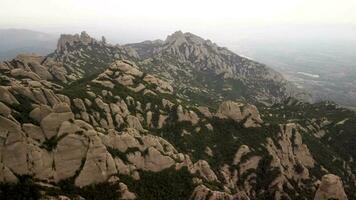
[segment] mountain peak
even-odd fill
[[[202,38],[189,32],[187,32],[183,33],[183,32],[179,30],[170,35],[168,35],[165,41],[166,44],[175,44],[179,46],[180,45],[184,43],[203,43],[205,40]]]
[[[168,35],[165,41],[165,43],[170,44],[174,43],[181,44],[187,42],[185,38],[185,36],[183,32],[179,30],[180,31],[177,31],[170,35]]]
[[[66,49],[66,45],[72,45],[75,43],[81,43],[85,45],[87,45],[91,43],[100,43],[104,44],[105,42],[105,40],[101,41],[98,41],[94,38],[89,35],[86,31],[83,31],[79,34],[73,34],[75,35],[69,34],[61,34],[57,44],[57,51],[62,51]]]

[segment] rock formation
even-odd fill
[[[217,117],[222,118],[228,118],[238,122],[243,122],[243,124],[246,128],[259,126],[263,122],[256,107],[254,105],[246,104],[248,105],[238,102],[228,101],[224,101],[226,102],[221,103],[216,114]]]
[[[355,199],[354,135],[356,120],[356,113],[328,102],[309,104],[290,98],[285,100],[288,83],[276,72],[263,65],[237,55],[226,49],[190,33],[176,32],[164,41],[149,41],[121,46],[108,44],[104,38],[100,42],[84,32],[76,35],[61,35],[56,52],[46,56],[24,54],[0,64],[0,198],[15,199],[27,191],[39,192],[42,199],[113,199],[145,199],[146,195],[154,194],[156,199],[254,199]],[[339,178],[329,173],[340,174]]]
[[[332,174],[327,174],[322,177],[321,182],[315,195],[314,200],[327,200],[331,199],[346,200],[348,199],[345,193],[341,179],[337,176]]]

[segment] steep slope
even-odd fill
[[[59,38],[56,51],[53,53],[48,55],[43,62],[44,65],[61,65],[61,70],[65,75],[59,79],[64,82],[69,82],[100,72],[116,59],[128,59],[135,60],[138,56],[135,51],[130,48],[107,44],[104,36],[101,41],[96,40],[83,31],[80,35],[78,34],[72,35],[62,34]]]
[[[305,99],[307,95],[286,81],[279,73],[264,65],[240,56],[230,51],[226,48],[220,47],[209,40],[205,40],[191,33],[184,33],[177,31],[171,35],[164,41],[156,41],[125,45],[136,50],[140,57],[146,59],[139,63],[143,66],[145,71],[151,73],[158,74],[171,82],[177,89],[180,95],[194,101],[202,101],[198,98],[207,98],[208,102],[230,99],[245,99],[252,102],[270,104],[270,103],[279,102],[287,97],[292,96]]]
[[[158,40],[120,46],[107,44],[104,38],[100,41],[90,37],[87,33],[83,32],[79,35],[61,35],[55,52],[46,57],[45,65],[49,65],[54,61],[63,65],[61,71],[65,71],[67,77],[59,77],[64,81],[72,81],[91,74],[97,73],[102,70],[116,59],[127,59],[137,62],[141,70],[147,73],[154,74],[167,81],[175,88],[175,93],[179,96],[195,103],[208,102],[210,106],[214,105],[216,107],[221,100],[240,99],[255,103],[269,104],[282,101],[291,95],[299,99],[308,100],[308,95],[285,80],[279,73],[264,65],[237,55],[225,48],[220,47],[208,40],[203,39],[190,33],[183,33],[179,31],[167,37],[165,41]]]
[[[102,41],[94,40],[82,32],[82,36],[62,36],[56,51],[48,56],[22,55],[8,62],[0,63],[0,199],[32,198],[109,199],[279,199],[309,199],[356,198],[355,180],[356,166],[354,162],[355,126],[356,114],[329,102],[314,104],[304,103],[290,98],[270,106],[254,105],[245,101],[223,96],[227,101],[210,103],[217,106],[213,109],[203,106],[210,102],[192,101],[183,97],[169,81],[144,71],[145,66],[135,65],[152,54],[144,44],[145,54],[136,55],[127,47],[109,45]],[[110,56],[115,52],[124,58],[116,60]],[[154,45],[162,45],[162,41],[156,41]]]

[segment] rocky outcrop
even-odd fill
[[[117,173],[117,171],[114,160],[109,152],[107,152],[106,148],[101,141],[99,136],[95,135],[90,136],[89,145],[86,155],[85,162],[83,167],[75,181],[75,185],[80,187],[95,183],[105,182],[110,176]]]
[[[130,153],[127,155],[129,162],[131,162],[136,168],[145,170],[149,171],[158,172],[170,167],[175,163],[173,159],[168,156],[163,155],[156,149],[152,147],[151,147],[147,149],[147,155],[142,155],[142,153],[140,152]]]
[[[0,102],[0,114],[6,117],[8,117],[11,113],[12,112],[10,108],[4,104],[5,103]]]
[[[118,149],[121,152],[127,154],[126,157],[130,164],[132,164],[137,169],[157,172],[170,167],[176,163],[178,156],[176,150],[166,141],[158,137],[150,136],[151,135],[144,136],[140,135],[136,129],[130,129],[119,136],[112,133],[106,136],[103,136],[103,143],[112,148]],[[120,158],[117,162],[121,163],[121,169],[125,168],[122,163]]]
[[[208,199],[221,200],[231,200],[235,199],[233,196],[227,193],[218,191],[213,191],[205,186],[204,185],[200,185],[195,188],[193,193],[191,197],[189,198],[192,200],[204,200]],[[249,198],[245,199],[248,200],[248,199]]]
[[[193,111],[189,110],[184,110],[182,106],[180,104],[177,108],[177,111],[178,121],[185,121],[190,122],[194,125],[198,123],[199,119],[198,115]]]
[[[322,177],[321,182],[317,190],[315,195],[314,200],[326,200],[335,199],[342,200],[346,200],[348,199],[345,193],[341,179],[337,176],[332,174],[327,174]]]
[[[224,101],[226,102],[221,103],[217,111],[216,116],[220,118],[228,118],[238,122],[242,122],[243,124],[246,128],[251,127],[258,127],[263,122],[257,109],[254,105],[246,104],[238,102],[228,101]]]
[[[13,104],[17,104],[19,103],[13,95],[9,92],[7,87],[0,86],[0,101],[1,101],[10,105]]]
[[[218,180],[216,175],[211,169],[209,164],[204,160],[200,160],[195,163],[194,164],[191,170],[193,174],[194,173],[197,173],[199,176],[208,181],[213,182]]]
[[[268,102],[278,102],[284,95],[284,80],[263,66],[247,59],[238,57],[228,50],[192,34],[178,32],[164,41],[148,42],[149,47],[142,45],[138,56],[126,46],[112,46],[104,39],[97,41],[86,34],[62,36],[54,53],[48,56],[22,55],[11,61],[0,63],[0,182],[18,182],[24,174],[33,177],[34,183],[59,191],[62,181],[79,188],[102,183],[115,183],[113,192],[119,192],[122,199],[141,199],[140,192],[132,190],[132,181],[147,181],[147,173],[152,180],[164,178],[160,173],[184,173],[180,178],[193,184],[183,185],[191,187],[190,199],[250,199],[271,198],[278,199],[308,198],[315,193],[315,199],[346,198],[346,193],[354,194],[351,186],[355,182],[353,154],[338,146],[336,151],[331,147],[327,153],[318,150],[334,145],[334,137],[352,136],[353,114],[347,113],[332,115],[335,111],[331,106],[314,109],[307,113],[302,111],[313,107],[307,103],[303,108],[294,107],[282,113],[284,104],[271,107],[261,106],[257,107],[248,103],[257,99]],[[317,185],[315,179],[320,173],[329,173],[336,169],[343,174],[343,180],[328,175]],[[328,110],[327,117],[319,118],[314,114]],[[161,191],[165,193],[165,185],[159,185]],[[136,63],[127,60],[133,56]],[[347,154],[351,154],[347,160],[343,160]],[[228,99],[243,99],[238,102]],[[146,60],[138,60],[142,55]],[[347,189],[343,190],[342,181]],[[307,117],[313,114],[313,120]],[[216,102],[223,102],[218,107]],[[45,190],[40,194],[47,195]],[[286,106],[294,106],[288,102]]]
[[[166,37],[168,38],[163,42],[148,41],[140,43],[126,45],[135,49],[142,58],[147,58],[140,63],[146,67],[148,71],[153,71],[170,80],[172,80],[172,84],[181,91],[189,91],[189,99],[195,99],[195,94],[202,94],[212,93],[211,98],[215,100],[226,99],[225,90],[217,91],[207,86],[212,78],[218,76],[222,77],[220,81],[227,83],[230,82],[224,80],[242,80],[238,84],[244,87],[249,88],[243,96],[255,102],[259,102],[269,104],[276,102],[280,102],[291,94],[299,98],[304,92],[286,81],[281,74],[266,66],[236,54],[226,48],[217,45],[209,40],[204,39],[191,33],[185,33],[178,31]],[[226,88],[231,91],[233,86]],[[196,79],[200,79],[200,83],[197,83]]]
[[[74,119],[74,115],[70,110],[69,107],[66,107],[62,108],[58,108],[56,111],[58,112],[54,112],[49,114],[42,119],[40,123],[41,125],[41,127],[47,139],[49,139],[56,135],[59,128],[62,124],[63,122]],[[69,110],[65,110],[65,109],[69,109]]]
[[[103,73],[99,75],[97,79],[93,80],[93,82],[98,83],[108,88],[112,89],[116,83],[120,84],[127,87],[136,93],[143,93],[145,95],[147,92],[146,86],[150,88],[151,94],[163,93],[172,94],[173,92],[173,87],[169,83],[154,76],[153,75],[145,74],[141,71],[139,69],[134,63],[124,60],[118,60],[110,65],[110,67]]]
[[[246,145],[241,145],[238,150],[235,154],[233,162],[234,165],[236,165],[240,163],[242,156],[244,156],[251,152],[250,148]]]
[[[57,49],[58,51],[62,51],[66,50],[68,44],[70,46],[74,44],[75,43],[81,43],[85,45],[96,42],[99,43],[99,41],[97,41],[93,38],[91,38],[84,30],[80,35],[78,34],[73,35],[65,34],[61,34],[57,44]]]
[[[203,106],[199,106],[198,108],[199,112],[203,114],[205,117],[210,118],[212,117],[212,113],[210,112],[208,107]]]
[[[275,187],[279,188],[278,192],[281,197],[284,192],[283,185],[290,185],[289,180],[293,180],[295,182],[304,182],[302,181],[310,179],[310,169],[314,167],[315,161],[308,148],[305,144],[302,143],[302,138],[299,131],[300,131],[297,125],[293,123],[284,125],[280,125],[280,131],[277,136],[277,141],[275,141],[271,138],[267,138],[267,142],[266,146],[267,150],[272,157],[271,164],[270,162],[271,167],[279,170],[280,174],[271,182],[269,187]]]
[[[126,200],[132,200],[136,199],[136,195],[134,193],[130,192],[128,188],[124,183],[120,183],[119,186],[120,186],[121,198],[121,199]]]

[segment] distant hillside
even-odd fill
[[[349,39],[321,38],[322,39],[276,39],[266,37],[262,39],[245,39],[229,45],[234,50],[239,53],[251,57],[272,67],[276,70],[281,72],[288,80],[311,92],[315,101],[324,100],[331,100],[343,105],[356,107],[356,57],[355,53],[356,47],[356,41]],[[312,74],[313,76],[307,75]]]
[[[57,40],[57,36],[45,33],[30,30],[20,29],[0,29],[0,60],[10,59],[14,57],[20,53],[36,53],[40,54],[45,55],[51,52],[55,49]]]

